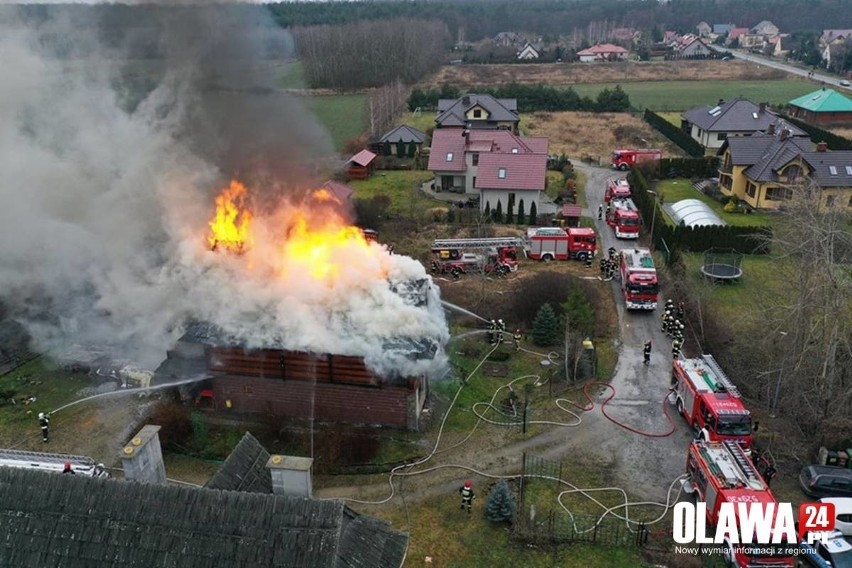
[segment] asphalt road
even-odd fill
[[[829,86],[844,89],[849,89],[849,87],[845,87],[839,84],[841,79],[835,76],[825,74],[820,71],[803,68],[781,62],[750,53],[738,51],[731,51],[731,54],[737,59],[752,62],[756,64],[781,70],[791,74],[806,78],[810,75],[810,79],[814,81],[824,83]],[[809,74],[813,71],[813,75]]]

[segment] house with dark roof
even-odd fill
[[[268,494],[273,493],[273,486],[269,470],[266,466],[271,456],[255,437],[247,432],[231,452],[219,469],[204,486],[209,489]]]
[[[209,568],[220,566],[247,566],[318,568],[346,568],[359,567],[398,568],[403,563],[408,535],[394,531],[387,522],[357,514],[340,501],[310,499],[279,494],[141,483],[76,475],[59,475],[26,469],[0,467],[0,565],[27,568],[54,566],[99,566]]]
[[[505,212],[509,203],[519,204],[522,198],[527,212],[533,202],[540,211],[542,193],[546,188],[546,170],[549,142],[547,138],[533,137],[521,137],[507,130],[476,130],[460,128],[437,128],[433,134],[428,167],[436,175],[434,184],[436,191],[456,192],[479,197],[481,210],[488,205],[494,210],[500,202]]]
[[[825,46],[831,44],[842,44],[846,42],[846,40],[852,38],[852,29],[824,29],[819,39],[819,46]]]
[[[765,131],[770,125],[779,121],[779,115],[768,109],[764,103],[756,104],[744,98],[739,97],[727,102],[720,100],[717,105],[697,107],[686,111],[682,114],[681,126],[683,131],[704,147],[707,155],[715,155],[728,137],[747,136],[759,131]],[[803,130],[790,126],[793,136],[806,136]]]
[[[729,33],[735,26],[732,24],[713,24],[712,29],[712,35],[718,37]]]
[[[835,207],[852,208],[852,151],[829,152],[825,143],[818,143],[815,151],[811,141],[807,138],[792,136],[787,128],[777,130],[770,128],[767,132],[745,137],[735,137],[727,139],[721,150],[720,187],[723,194],[736,196],[755,209],[775,209],[783,207],[785,202],[791,198],[795,189],[804,183],[813,183],[818,189],[817,197],[821,210]]]
[[[844,123],[852,123],[852,99],[832,89],[823,88],[821,89],[789,101],[788,106],[790,116],[817,125]]]
[[[576,54],[580,62],[594,62],[611,61],[626,60],[629,53],[628,50],[620,46],[607,43],[605,44],[598,44],[580,51]]]
[[[490,95],[484,94],[467,94],[457,99],[439,99],[435,122],[438,128],[454,127],[463,127],[471,129],[506,129],[517,133],[520,119],[516,99],[497,99]]]
[[[702,38],[695,37],[683,44],[678,46],[676,53],[683,57],[706,56],[711,54],[715,51],[708,46]]]
[[[412,156],[422,150],[422,146],[428,136],[425,133],[417,129],[407,125],[400,125],[383,135],[379,141],[382,146],[386,151],[386,155],[399,155],[400,145],[404,149],[403,156]],[[413,145],[415,150],[410,150]]]

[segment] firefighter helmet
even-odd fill
[[[472,487],[472,483],[471,480],[466,480],[464,483],[464,487],[469,489],[470,488]]]
[[[43,412],[40,412],[38,416],[39,419],[43,419],[45,416]]]

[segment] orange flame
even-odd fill
[[[338,278],[345,267],[352,266],[361,269],[369,267],[375,258],[375,252],[371,249],[360,228],[339,223],[333,218],[329,221],[313,227],[305,216],[299,211],[295,217],[283,249],[286,266],[291,270],[306,271],[314,280],[327,281]]]
[[[232,252],[242,252],[246,246],[251,245],[251,236],[249,231],[252,215],[246,208],[244,204],[247,197],[247,191],[244,185],[236,181],[232,180],[230,184],[216,199],[216,215],[214,220],[209,223],[211,230],[208,241],[212,250],[222,247]]]

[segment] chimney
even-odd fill
[[[766,104],[765,102],[761,102],[760,104],[759,102],[759,113],[761,114],[765,113],[766,109]]]
[[[788,129],[784,128],[782,129],[781,129],[779,138],[781,141],[785,141],[788,137],[790,132]]]
[[[464,95],[462,98],[462,102],[464,106],[466,106],[470,104],[470,98],[468,95]]]
[[[768,126],[767,130],[767,134],[770,135],[774,135],[775,133],[775,123],[770,123]]]
[[[161,427],[157,425],[146,425],[128,442],[121,452],[121,458],[125,479],[142,483],[166,485],[166,475],[158,433]]]
[[[267,462],[266,466],[270,473],[274,494],[308,498],[312,497],[312,465],[313,459],[305,457],[272,455]]]
[[[825,142],[819,142],[817,145],[817,152],[827,152],[827,143]]]

